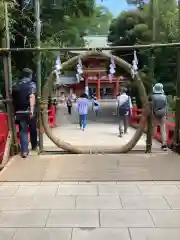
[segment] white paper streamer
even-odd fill
[[[132,69],[131,70],[132,78],[134,78],[138,72],[138,61],[137,57],[136,50],[134,52],[134,58],[132,62]]]
[[[109,81],[112,82],[113,77],[116,72],[116,67],[115,62],[113,57],[111,57],[109,68],[109,73],[108,78],[109,76]]]

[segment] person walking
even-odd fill
[[[120,93],[118,94],[117,101],[117,114],[119,118],[119,137],[122,137],[124,132],[124,134],[126,134],[128,129],[129,121],[129,115],[131,114],[132,104],[130,96],[129,96],[126,94],[127,90],[126,88],[122,87]]]
[[[81,95],[77,102],[77,111],[79,115],[79,121],[80,129],[82,129],[84,131],[87,125],[87,121],[88,107],[89,103],[87,95],[84,93],[85,94],[81,94]]]
[[[152,107],[154,119],[156,122],[160,127],[162,142],[161,149],[164,151],[168,150],[167,149],[167,142],[166,127],[167,109],[167,98],[165,94],[164,95],[163,85],[160,83],[156,83],[153,88],[153,93],[151,98],[152,100]]]
[[[16,120],[17,121],[19,126],[20,140],[21,154],[23,158],[27,157],[29,153],[28,146],[28,126],[30,130],[30,138],[32,149],[32,150],[36,150],[38,144],[37,143],[37,133],[36,124],[37,120],[36,115],[36,85],[32,80],[32,75],[33,73],[31,69],[27,68],[26,68],[22,70],[22,74],[19,81],[13,85],[12,90],[12,96],[13,104],[15,112]]]
[[[72,101],[70,95],[67,100],[67,102],[68,114],[71,115],[72,113]]]
[[[97,117],[100,109],[100,104],[96,97],[94,97],[92,103],[92,108],[95,113],[95,114]]]

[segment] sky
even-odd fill
[[[104,1],[100,0],[96,0],[97,5],[99,5],[99,4],[104,6],[108,8],[113,15],[115,16],[119,15],[121,11],[132,9],[135,7],[131,5],[128,5],[126,1],[127,0],[102,0]]]

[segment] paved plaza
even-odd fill
[[[180,182],[152,182],[72,182],[26,182],[0,183],[0,240],[54,240],[92,240],[96,239],[101,240],[111,239],[116,240],[180,240]]]
[[[117,147],[122,146],[129,142],[135,133],[136,130],[130,127],[129,126],[128,133],[129,134],[125,134],[122,138],[118,137],[119,133],[118,126],[118,118],[112,114],[115,112],[115,102],[106,102],[101,104],[101,110],[97,118],[94,113],[91,109],[91,102],[89,107],[88,122],[87,128],[85,131],[81,131],[79,127],[78,121],[78,116],[75,109],[75,104],[73,108],[72,115],[68,115],[67,110],[65,105],[60,105],[57,110],[57,127],[52,130],[53,134],[57,137],[76,146],[93,147],[91,146],[99,147],[106,146],[113,147]],[[146,140],[146,136],[144,133],[143,135],[137,144],[135,149],[145,150]],[[44,137],[44,145],[45,149],[53,149],[57,148],[49,139],[45,134]],[[160,149],[160,145],[158,141],[153,140],[153,149]]]
[[[64,173],[64,177],[72,178],[75,171],[74,179],[78,176],[93,178],[98,177],[100,179],[114,177],[120,179],[123,174],[125,179],[129,180],[135,176],[136,178],[140,175],[150,177],[159,176],[159,172],[164,171],[163,174],[171,172],[170,176],[174,176],[172,171],[174,171],[172,166],[177,169],[178,155],[174,161],[170,153],[127,155],[93,155],[89,156],[85,155],[69,155],[65,156],[61,155],[51,155],[30,157],[26,159],[21,159],[16,156],[11,160],[0,174],[0,240],[110,240],[180,240],[180,181],[115,181],[111,178],[110,181],[80,181],[80,180],[72,182],[68,181],[53,181],[49,179],[61,178]],[[129,141],[135,130],[130,128],[129,133],[122,138],[118,138],[118,131],[117,120],[112,113],[112,109],[102,112],[98,119],[94,118],[92,111],[89,116],[89,125],[86,131],[81,131],[78,127],[78,122],[77,115],[69,116],[66,113],[66,108],[62,107],[57,111],[57,120],[58,128],[51,130],[64,140],[76,145],[82,145],[88,147],[96,145],[101,146],[118,146],[124,144]],[[55,149],[56,148],[44,135],[44,144],[45,148]],[[145,142],[146,138],[144,134],[138,144],[140,148],[145,149]],[[160,144],[153,140],[153,148],[160,148]],[[26,182],[29,176],[33,181]],[[12,173],[17,180],[13,181]],[[41,181],[36,180],[42,177]],[[46,181],[43,180],[45,175]]]

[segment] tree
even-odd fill
[[[94,0],[86,0],[82,1],[74,0],[57,0],[55,5],[53,5],[53,1],[45,0],[41,0],[41,12],[42,32],[41,37],[42,45],[55,46],[81,46],[84,44],[83,37],[85,35],[85,31],[83,19],[89,17],[93,14],[94,8]],[[34,24],[35,22],[33,4],[26,4],[24,5],[22,0],[13,0],[17,2],[12,12],[12,17],[15,21],[13,25],[11,30],[13,37],[11,43],[11,47],[33,47],[35,44],[35,28]],[[35,68],[34,63],[34,55],[29,52],[22,52],[20,53],[13,53],[12,57],[17,69],[22,69],[23,67],[27,67]],[[21,61],[21,59],[26,59],[26,61]]]
[[[86,29],[87,27],[86,33],[92,35],[107,35],[108,33],[110,24],[113,18],[113,16],[111,12],[110,12],[108,8],[101,6],[97,6],[99,7],[96,7],[93,14],[91,18],[87,19]]]
[[[111,24],[108,37],[109,41],[112,45],[125,45],[144,44],[152,42],[152,20],[151,5],[151,1],[144,5],[143,9],[137,9],[133,11],[129,11],[121,13]],[[177,4],[175,0],[170,1],[164,0],[159,1],[155,1],[157,5],[155,7],[156,11],[155,15],[156,21],[156,41],[162,43],[173,42],[177,40],[177,35],[178,31],[177,26]],[[176,49],[163,48],[155,49],[155,80],[164,84],[166,93],[175,94],[175,85],[177,68],[176,67]],[[139,63],[140,70],[144,73],[148,74],[149,70],[149,64],[148,57],[149,51],[145,50],[146,51],[138,51]],[[125,51],[121,54],[131,54],[124,58],[131,63],[132,59],[132,51]],[[148,78],[145,78],[145,85],[149,82]],[[116,54],[119,54],[117,51]]]
[[[90,18],[94,13],[95,5],[93,0],[85,0],[81,1],[77,0],[56,0],[56,5],[54,1],[44,0],[40,0],[41,6],[41,20],[42,24],[41,45],[46,47],[57,46],[61,47],[66,46],[83,46],[84,42],[83,36],[86,34],[87,24],[85,27],[85,19]],[[23,48],[24,47],[33,47],[35,44],[35,29],[34,22],[35,24],[33,0],[26,1],[26,0],[8,0],[8,10],[10,14],[10,19],[11,27],[10,25],[11,39],[11,47]],[[13,78],[18,72],[20,70],[25,67],[29,67],[35,70],[34,57],[35,57],[34,53],[30,52],[12,52],[12,59],[13,69],[15,69],[15,72],[13,72]],[[52,64],[54,64],[54,59],[55,57],[53,53],[42,53],[42,67],[44,71],[43,75],[47,75],[49,70],[52,69]],[[3,1],[0,1],[0,39],[4,31],[4,10]],[[0,79],[1,83],[3,79]]]

